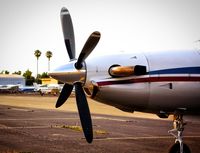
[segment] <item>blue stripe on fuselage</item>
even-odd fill
[[[148,72],[149,75],[162,74],[200,74],[200,67],[184,67],[182,68],[175,68],[169,69],[157,70]]]

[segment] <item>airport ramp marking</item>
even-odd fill
[[[80,118],[78,117],[59,117],[55,118],[57,117],[51,117],[53,118],[49,117],[48,117],[46,118],[10,118],[4,119],[6,118],[1,118],[0,121],[22,121],[26,120],[28,121],[43,120],[75,120]],[[92,117],[92,119],[97,120],[108,120],[115,121],[126,122],[130,120],[125,119],[120,119],[116,118],[106,117],[94,116],[96,117]]]
[[[173,137],[171,136],[153,136],[149,137],[150,136],[146,137],[115,137],[101,138],[94,138],[94,140],[99,141],[114,140],[135,140],[150,139],[173,139]],[[184,138],[200,138],[200,136],[194,135],[196,136],[184,136]]]
[[[0,119],[0,121],[22,121],[27,120],[28,121],[43,120],[71,120],[80,119],[77,117],[71,117],[65,118],[67,117],[60,118],[62,117],[58,118],[60,117],[56,118],[28,118],[14,119],[16,118],[5,119],[1,118],[3,119]]]
[[[35,129],[48,128],[54,128],[54,126],[21,126],[13,127],[7,126],[4,126],[0,127],[0,129]]]

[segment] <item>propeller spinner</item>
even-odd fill
[[[81,123],[85,137],[88,143],[91,143],[93,139],[93,135],[92,122],[87,100],[83,89],[83,85],[85,82],[86,69],[85,68],[85,60],[90,54],[96,46],[100,39],[101,34],[97,31],[93,32],[89,37],[84,46],[77,60],[75,58],[75,43],[73,26],[71,18],[69,11],[65,8],[62,8],[60,13],[62,26],[63,33],[65,41],[65,45],[70,59],[70,61],[68,64],[57,69],[53,72],[49,73],[50,76],[65,83],[62,90],[60,95],[56,103],[56,108],[61,107],[59,106],[63,105],[70,95],[73,89],[74,86],[75,88],[76,100],[80,118]]]

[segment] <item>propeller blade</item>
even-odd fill
[[[73,88],[73,85],[65,84],[63,87],[63,88],[58,99],[55,107],[57,108],[64,104],[65,101],[67,100],[71,93]]]
[[[93,139],[93,134],[92,123],[89,107],[87,101],[86,96],[82,88],[82,86],[80,82],[78,82],[73,85],[75,85],[76,99],[77,104],[79,113],[80,119],[82,126],[85,137],[88,143],[91,143]]]
[[[75,65],[77,69],[81,69],[82,67],[82,63],[89,55],[96,46],[99,41],[101,36],[100,32],[96,31],[92,33],[87,40],[78,58],[76,65]]]
[[[61,16],[61,21],[63,33],[65,41],[65,45],[70,59],[74,59],[75,57],[75,42],[74,33],[72,21],[69,11],[64,7],[61,9],[60,18]]]

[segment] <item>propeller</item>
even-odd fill
[[[85,60],[90,54],[96,46],[100,39],[101,34],[97,31],[93,32],[89,37],[86,42],[77,60],[75,58],[75,42],[74,35],[73,26],[71,18],[69,11],[65,8],[62,8],[60,13],[63,32],[65,44],[70,60],[69,64],[65,67],[67,67],[65,72],[60,72],[61,67],[57,72],[53,72],[49,73],[49,75],[56,79],[63,81],[63,79],[65,83],[58,99],[56,103],[56,108],[57,108],[64,104],[65,102],[69,97],[73,89],[74,86],[75,88],[76,100],[82,127],[85,137],[88,143],[91,143],[93,139],[93,135],[92,122],[89,108],[87,100],[85,93],[83,89],[83,86],[86,80],[85,79],[86,72],[85,67]]]
[[[57,108],[64,104],[65,101],[67,100],[71,93],[73,89],[73,86],[68,84],[64,84],[63,88],[59,97],[56,104],[56,108]]]
[[[83,48],[75,65],[75,66],[77,69],[81,69],[82,68],[82,64],[83,62],[89,55],[96,46],[99,41],[100,37],[100,33],[97,31],[94,32],[90,35]]]
[[[65,44],[68,54],[70,59],[74,59],[75,57],[75,40],[73,26],[71,17],[69,12],[64,6],[61,10],[60,16],[61,20],[61,22],[63,33]]]

